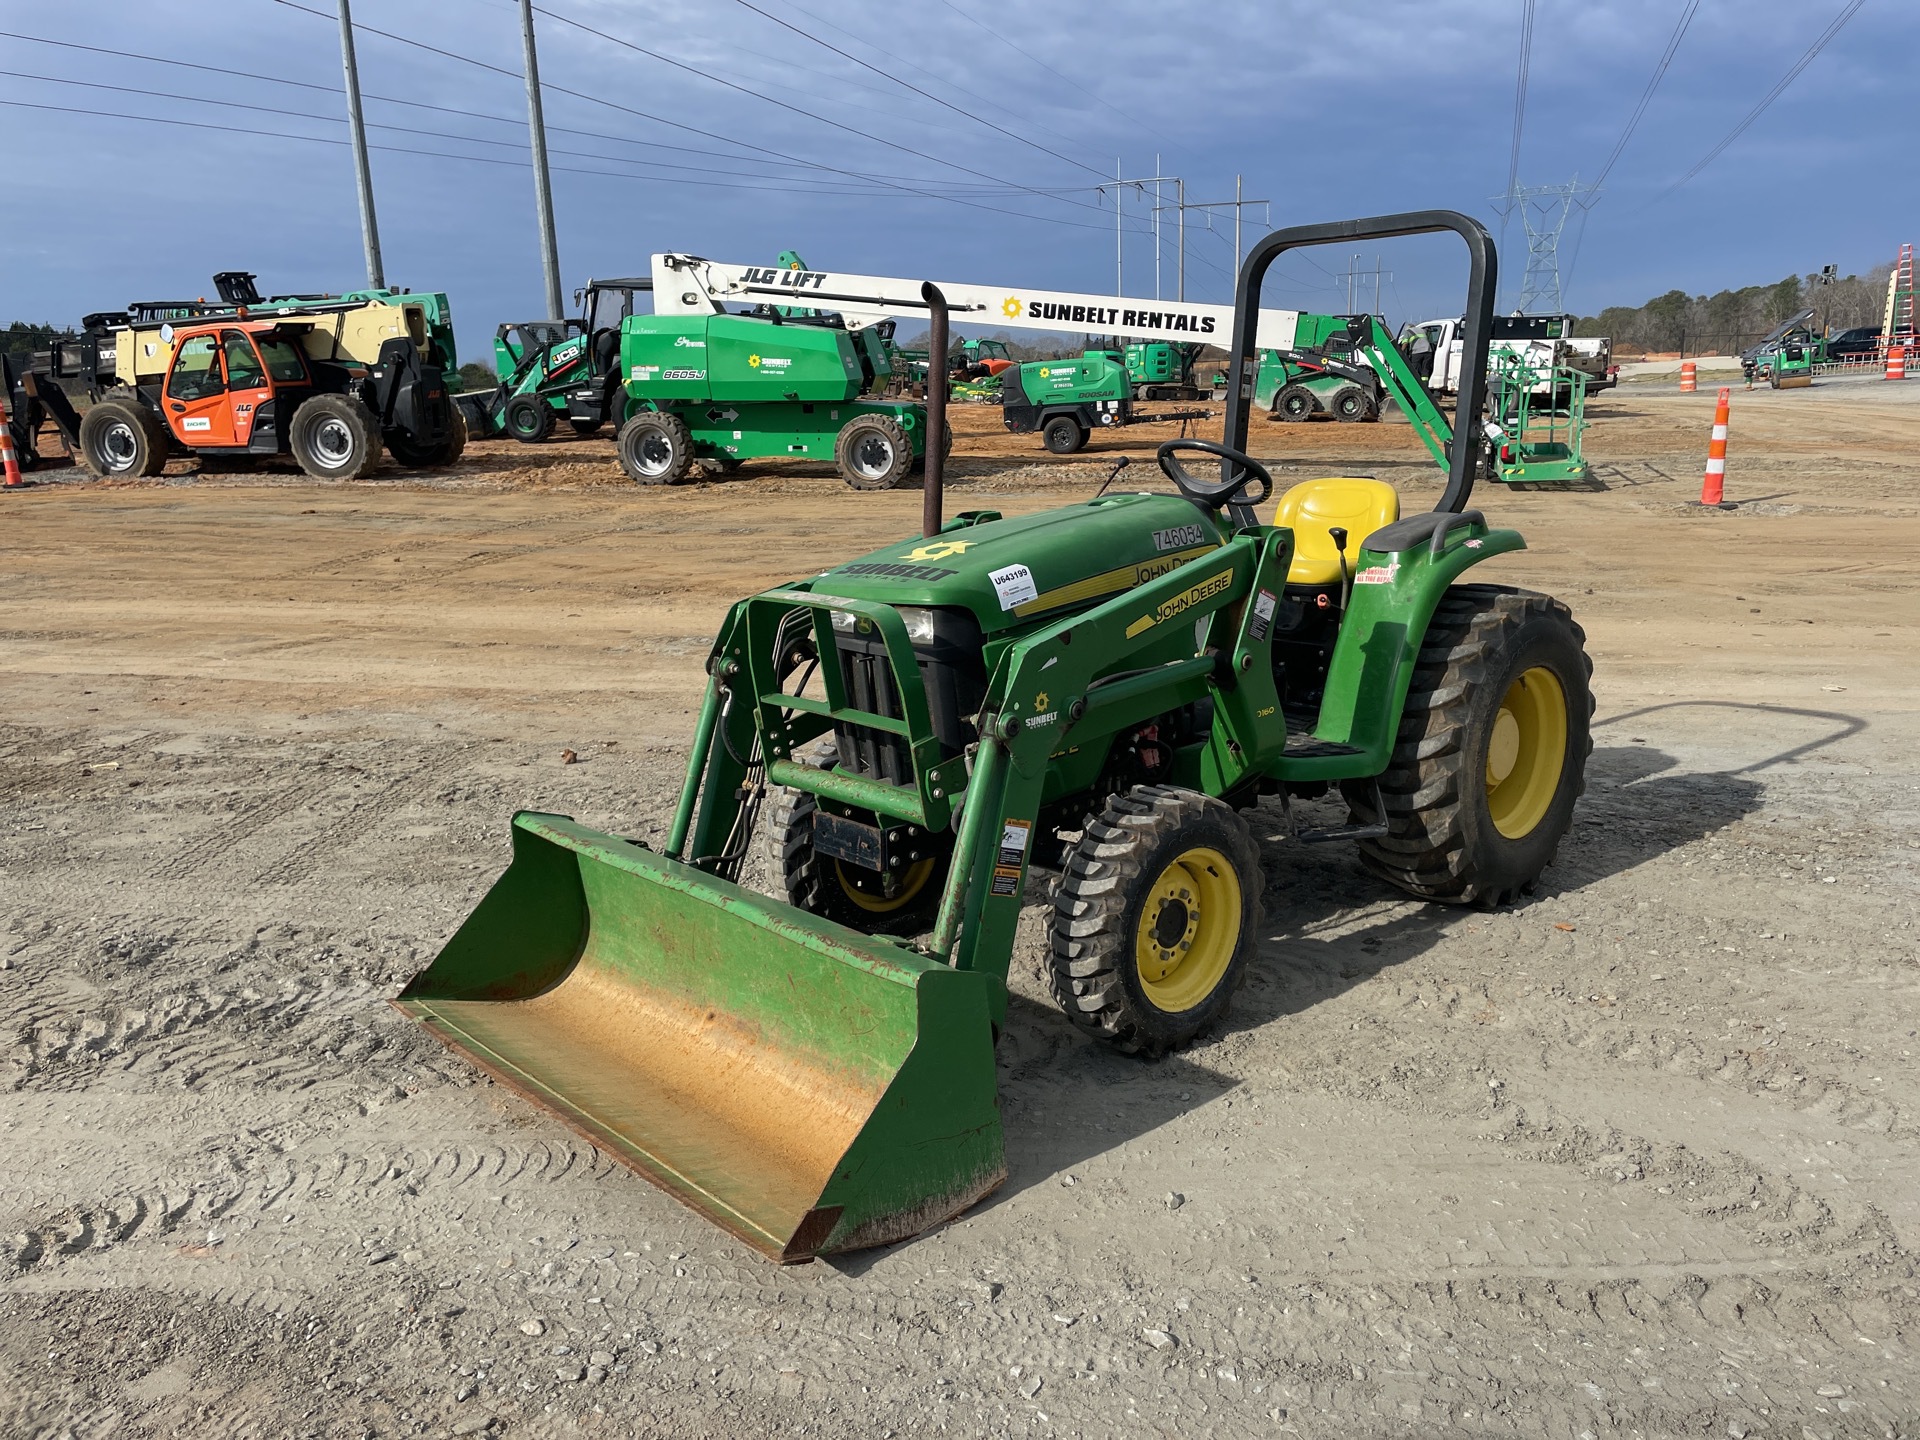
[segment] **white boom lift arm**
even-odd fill
[[[707,314],[721,312],[725,304],[782,303],[836,311],[856,324],[887,318],[909,318],[927,315],[919,278],[887,277],[720,262],[685,254],[667,253],[652,255],[653,301],[655,314]],[[1137,300],[1010,286],[1005,287],[936,280],[953,315],[963,323],[1067,333],[1078,331],[1123,335],[1144,340],[1187,341],[1230,347],[1233,307],[1195,302]],[[1298,312],[1261,309],[1256,343],[1263,348],[1292,349]]]

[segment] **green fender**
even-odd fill
[[[1493,556],[1527,548],[1518,531],[1489,529],[1476,512],[1467,512],[1399,551],[1360,549],[1350,599],[1331,662],[1314,740],[1341,747],[1339,753],[1282,757],[1269,771],[1278,779],[1296,781],[1362,778],[1380,774],[1388,765],[1426,629],[1445,590],[1468,568]]]

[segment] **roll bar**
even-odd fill
[[[1448,210],[1431,210],[1280,229],[1256,242],[1244,259],[1236,284],[1228,406],[1223,440],[1228,448],[1246,452],[1256,359],[1259,290],[1267,270],[1285,251],[1309,246],[1375,240],[1449,231],[1459,235],[1468,248],[1470,263],[1467,304],[1464,315],[1462,367],[1453,422],[1447,486],[1434,511],[1458,513],[1464,509],[1472,491],[1479,454],[1475,427],[1486,397],[1488,350],[1497,279],[1497,256],[1493,240],[1481,223],[1466,215]]]

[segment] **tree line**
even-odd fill
[[[1836,332],[1855,327],[1878,327],[1882,322],[1891,265],[1881,265],[1862,276],[1850,275],[1822,285],[1820,274],[1787,277],[1777,282],[1695,296],[1675,288],[1638,306],[1612,306],[1576,321],[1576,336],[1611,336],[1615,352],[1735,353],[1761,339],[1776,326],[1811,308],[1815,313],[1811,325]]]

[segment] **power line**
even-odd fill
[[[1626,147],[1670,65],[1699,6],[1701,0],[1688,0],[1671,36],[1655,67],[1652,75],[1598,176],[1592,183],[1597,192]]]
[[[1089,99],[1107,109],[1140,134],[1148,134],[1134,118],[1121,111],[1103,98],[1037,58],[1028,50],[1016,45],[978,19],[945,0],[940,0],[945,8],[982,31],[1016,54],[1065,83]]]
[[[1509,171],[1506,189],[1506,208],[1502,213],[1503,230],[1514,203],[1514,192],[1517,185],[1530,69],[1530,57],[1535,15],[1535,0],[1523,0],[1520,50],[1516,73],[1516,82]]]
[[[944,195],[886,177],[812,161],[748,141],[741,140],[627,106],[600,96],[545,82],[543,88],[723,143],[773,156],[792,165],[839,175],[868,183],[877,183],[891,190],[1025,220],[1077,228],[1104,229],[1104,225],[1096,225],[1055,216],[1033,214],[980,203],[953,195]],[[519,73],[429,44],[356,22],[356,28],[402,44],[418,48],[518,80],[524,79]],[[292,0],[274,0],[278,4],[331,22],[333,17]],[[614,37],[601,35],[614,43],[627,45]],[[981,175],[990,181],[996,177]]]
[[[1652,203],[1657,203],[1683,186],[1705,169],[1742,135],[1784,92],[1799,75],[1840,32],[1864,4],[1866,0],[1848,0],[1841,12],[1821,33],[1805,53],[1729,133],[1687,172],[1658,195]]]
[[[1093,167],[1037,143],[889,73],[806,31],[746,0],[736,0],[744,7],[800,37],[826,49],[968,120],[981,125],[1041,153],[1096,174],[1103,174]]]
[[[644,55],[694,76],[882,146],[990,181],[998,181],[998,177],[839,122],[675,59],[659,52],[581,22],[544,6],[535,6],[538,13],[597,37]],[[1097,211],[1101,207],[1081,202],[1068,201],[1082,208]],[[1062,198],[1032,189],[1033,194],[1052,199]]]

